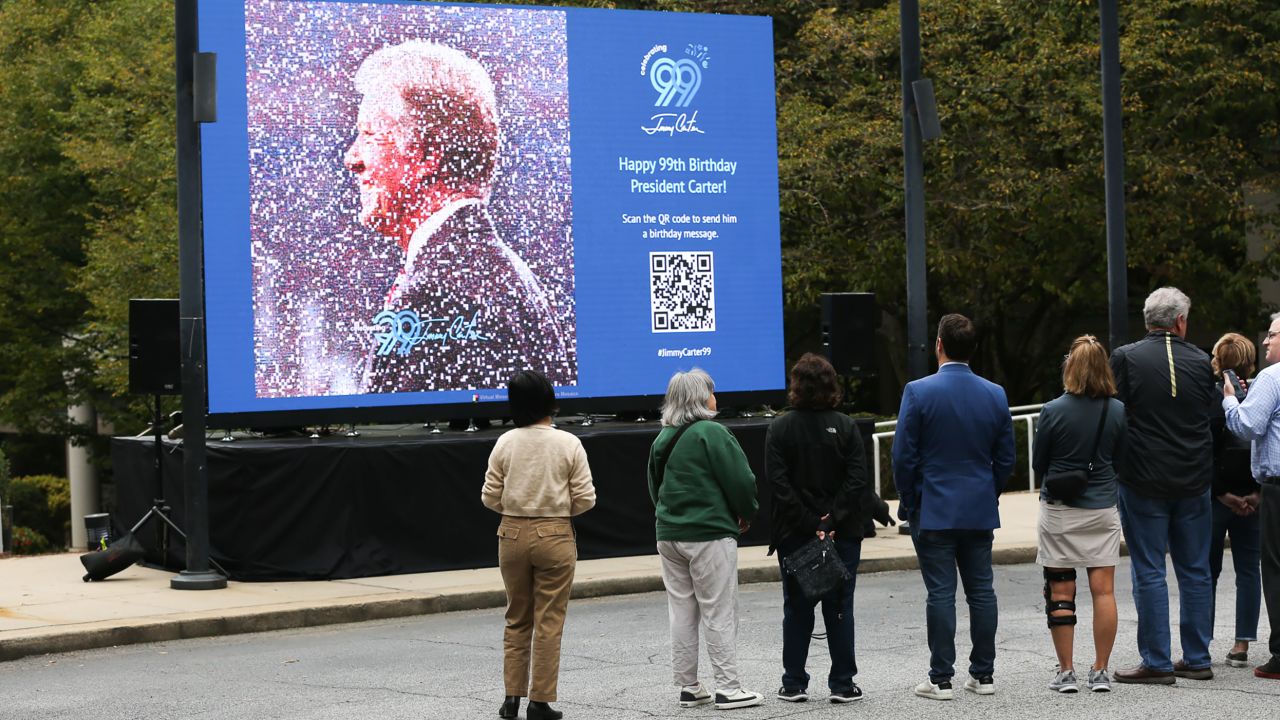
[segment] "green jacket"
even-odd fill
[[[658,540],[701,542],[739,536],[738,519],[752,520],[758,508],[755,477],[737,440],[724,425],[711,421],[698,421],[684,433],[668,459],[661,488],[656,487],[656,467],[659,454],[665,450],[678,430],[674,427],[663,427],[651,448],[647,472],[650,496],[656,508],[656,532]]]

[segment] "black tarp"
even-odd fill
[[[480,492],[489,454],[502,430],[432,435],[415,426],[392,430],[364,431],[361,437],[213,440],[208,443],[210,554],[238,580],[336,579],[496,566],[497,515],[480,504]],[[660,427],[654,423],[602,423],[594,427],[561,426],[581,438],[589,458],[598,498],[597,507],[574,520],[581,560],[654,553],[654,516],[644,477],[648,450]],[[155,491],[154,444],[150,438],[114,438],[111,445],[118,506],[113,520],[118,530],[127,529],[150,508]],[[760,545],[768,541],[769,491],[763,472],[766,419],[727,420],[757,475],[761,508],[742,545]],[[183,454],[181,442],[164,442],[164,496],[179,527],[185,527],[181,478]],[[171,541],[168,560],[162,564],[153,526],[138,531],[151,563],[179,569],[185,565],[185,548],[177,538]]]

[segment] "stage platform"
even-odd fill
[[[434,435],[420,425],[359,427],[360,436],[265,438],[240,434],[230,443],[211,435],[208,446],[210,553],[237,581],[340,579],[497,566],[496,514],[481,505],[480,494],[489,453],[506,426],[469,433],[454,430]],[[602,422],[590,427],[562,423],[561,428],[582,438],[590,463],[598,497],[596,508],[575,519],[581,560],[652,554],[655,541],[653,508],[648,496],[645,471],[649,448],[660,429],[657,421],[643,423]],[[149,509],[154,491],[154,441],[150,438],[114,438],[112,448],[117,504],[112,520],[116,530],[127,529]],[[764,478],[764,442],[768,418],[724,420],[742,446],[757,477],[761,509],[742,545],[768,544],[769,490]],[[182,442],[164,441],[164,492],[180,528],[186,525],[181,479],[183,456]],[[167,558],[160,558],[152,525],[138,533],[154,563],[179,570],[185,563],[185,546],[173,541]]]

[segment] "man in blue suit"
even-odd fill
[[[951,680],[954,674],[956,617],[955,602],[957,567],[970,611],[970,633],[973,646],[965,689],[980,695],[992,695],[998,606],[993,588],[992,557],[993,530],[999,526],[998,497],[1012,472],[1015,456],[1011,414],[1004,389],[974,374],[967,364],[977,344],[974,323],[962,315],[948,314],[939,323],[935,349],[939,366],[938,373],[905,385],[893,447],[894,479],[900,501],[899,517],[908,520],[927,594],[927,632],[931,658],[929,679],[914,688],[917,696],[940,700],[953,699]]]

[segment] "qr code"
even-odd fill
[[[650,252],[650,258],[651,315],[653,332],[694,332],[715,330],[715,310],[713,252]]]

